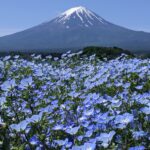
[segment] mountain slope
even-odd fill
[[[130,30],[113,24],[107,21],[99,16],[93,12],[83,7],[76,7],[68,10],[52,20],[26,30],[21,32],[6,36],[0,38],[0,50],[24,50],[43,49],[41,50],[48,49],[60,49],[75,48],[79,48],[87,46],[117,46],[123,48],[134,50],[150,50],[150,33],[140,32]],[[60,52],[62,50],[57,50]]]

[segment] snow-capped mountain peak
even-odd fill
[[[87,14],[88,10],[84,7],[80,6],[79,7],[75,7],[68,10],[61,14],[64,15],[67,17],[68,17],[74,13],[81,13],[86,12]]]
[[[51,53],[62,53],[68,51],[68,49],[72,49],[74,51],[78,50],[81,48],[88,46],[106,46],[113,47],[115,46],[127,49],[140,50],[142,51],[143,49],[148,52],[150,49],[150,33],[138,32],[130,30],[107,21],[92,11],[83,7],[79,6],[79,7],[72,8],[66,11],[55,18],[46,22],[36,26],[12,35],[5,36],[0,38],[0,50],[17,50],[15,51],[22,50],[43,50],[47,49]]]
[[[97,15],[93,12],[86,8],[81,6],[77,6],[79,7],[75,7],[68,10],[60,14],[55,20],[55,22],[60,23],[66,25],[67,29],[68,28],[72,25],[71,24],[78,26],[76,25],[81,26],[88,27],[101,23],[101,24],[105,24],[107,23],[104,19]]]

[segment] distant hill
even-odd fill
[[[76,7],[68,10],[52,20],[26,30],[8,36],[0,37],[0,50],[3,51],[17,50],[21,51],[32,50],[43,50],[43,51],[47,49],[52,52],[60,53],[64,52],[70,48],[76,48],[75,50],[88,46],[97,46],[114,47],[114,46],[141,52],[143,51],[147,52],[150,51],[150,33],[135,31],[113,24],[107,21],[95,13],[83,7]]]
[[[120,54],[125,54],[129,56],[130,57],[134,57],[134,54],[127,50],[124,50],[120,48],[116,47],[97,47],[91,46],[93,47],[86,47],[83,49],[83,53],[80,55],[85,55],[90,56],[95,54],[98,58],[103,59],[107,58],[108,59],[113,59],[118,57],[122,55]]]

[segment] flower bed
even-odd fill
[[[30,60],[21,58],[20,56],[8,56],[0,59],[0,143],[1,147],[9,149],[18,150],[24,149],[29,150],[43,150],[48,149],[57,150],[61,149],[76,150],[115,149],[120,149],[139,150],[150,149],[150,63],[150,59],[146,59],[128,58],[125,54],[115,59],[102,61],[98,59],[93,55],[88,57],[81,57],[77,54],[64,54],[61,59],[56,58],[52,59],[51,55],[41,59],[40,55],[38,56],[32,55]]]

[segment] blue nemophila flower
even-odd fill
[[[9,91],[10,89],[15,87],[16,85],[15,79],[10,80],[6,81],[0,86],[3,91]]]
[[[117,127],[118,129],[122,129],[126,128],[127,125],[125,124],[118,124]]]
[[[58,106],[58,100],[53,100],[51,103],[54,108],[57,108]]]
[[[134,87],[138,90],[139,90],[143,89],[143,85],[138,86]]]
[[[74,145],[71,150],[84,150],[83,147],[84,146],[80,146]]]
[[[128,83],[123,84],[124,89],[125,88],[129,88],[131,84],[131,83],[128,82]]]
[[[34,115],[30,118],[27,120],[30,122],[37,122],[41,120],[43,113],[39,113],[38,115]]]
[[[68,95],[75,98],[79,96],[81,94],[74,91],[73,91],[68,94]]]
[[[83,146],[83,150],[95,150],[96,146],[96,143],[85,143]]]
[[[29,127],[27,126],[26,130],[25,128],[25,132],[27,135],[30,131],[31,129],[30,125]]]
[[[2,106],[6,101],[6,97],[0,97],[0,106]]]
[[[60,59],[58,57],[54,57],[55,62],[56,61]]]
[[[31,137],[29,141],[31,145],[38,145],[40,142],[37,136],[35,135],[32,137]]]
[[[23,121],[22,121],[18,124],[14,124],[10,125],[10,127],[12,130],[16,130],[17,132],[24,131],[29,123],[29,122],[25,120]]]
[[[134,147],[130,147],[129,150],[146,150],[144,146],[136,146]]]
[[[18,55],[15,55],[14,58],[17,59],[21,56]]]
[[[148,105],[149,103],[149,94],[144,94],[146,93],[143,94],[139,94],[133,95],[133,97],[136,101],[136,102],[140,104],[144,104]]]
[[[80,128],[80,126],[76,127],[68,127],[65,131],[70,134],[73,135],[75,135],[78,131]]]
[[[110,101],[112,102],[111,106],[114,107],[120,107],[122,105],[122,101],[121,101],[118,99],[114,99]]]
[[[84,115],[86,116],[90,116],[94,114],[94,108],[91,108],[91,109],[84,111]]]
[[[35,150],[43,150],[43,147],[42,149],[39,145],[38,148],[37,146]]]
[[[141,108],[141,110],[144,114],[149,115],[150,113],[150,107],[143,107],[145,108]]]
[[[96,119],[98,123],[102,123],[103,124],[104,123],[105,124],[112,120],[113,118],[114,120],[114,116],[109,116],[109,113],[107,112],[103,113],[99,113],[101,114],[97,115]]]
[[[91,96],[92,99],[97,100],[98,99],[100,95],[96,93],[93,93]]]
[[[101,133],[99,137],[96,137],[96,139],[99,143],[101,140],[102,144],[101,145],[105,148],[106,148],[110,145],[109,144],[111,141],[113,137],[116,133],[115,131],[112,131],[108,133]]]
[[[54,142],[60,146],[64,146],[64,145],[68,144],[68,139],[64,139],[66,140],[54,140]]]
[[[82,141],[84,137],[81,135],[77,137],[78,141]]]
[[[41,55],[36,55],[38,56],[34,56],[35,61],[36,60],[41,59]]]
[[[54,130],[63,130],[64,129],[63,125],[57,125],[52,128]]]
[[[132,131],[133,138],[137,140],[138,140],[142,137],[146,136],[148,134],[146,132],[142,131],[134,131],[133,133]]]
[[[10,56],[5,56],[3,59],[3,61],[6,61],[10,59],[12,57]]]
[[[41,69],[37,69],[39,70],[35,70],[35,75],[39,77],[43,76],[43,73]]]
[[[52,59],[52,56],[50,55],[45,57],[47,58],[45,59]]]
[[[23,89],[27,88],[27,87],[32,85],[33,81],[32,77],[27,77],[29,78],[22,79],[20,84],[19,87]]]
[[[30,118],[28,118],[25,120],[24,120],[17,124],[13,124],[10,126],[12,130],[16,130],[18,132],[23,131],[27,128],[28,124],[30,124],[32,122],[38,122],[40,119],[41,121],[42,113],[38,114],[40,115],[34,115]]]
[[[73,143],[72,142],[68,142],[65,146],[66,148],[70,148],[71,147]]]
[[[124,114],[116,116],[115,121],[114,119],[115,123],[116,124],[121,124],[126,125],[134,120],[134,116],[133,115],[128,113],[124,113]]]
[[[94,131],[90,130],[88,131],[87,131],[84,137],[91,137],[93,133],[93,132]]]
[[[94,143],[90,143],[86,142],[88,143],[84,143],[84,145],[78,146],[73,146],[71,150],[95,150],[96,146],[96,144]]]
[[[122,83],[118,82],[113,84],[117,87],[118,87],[122,86]]]

